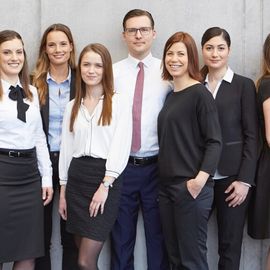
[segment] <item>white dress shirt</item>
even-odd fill
[[[32,101],[24,99],[25,103],[29,104],[29,108],[26,112],[26,123],[18,119],[17,118],[17,101],[11,100],[8,96],[11,84],[1,79],[3,91],[3,96],[0,102],[0,148],[9,149],[30,149],[36,147],[38,166],[42,179],[42,187],[52,187],[52,169],[47,146],[46,139],[42,126],[42,122],[40,112],[38,96],[36,88],[30,85],[30,90],[34,96]],[[16,83],[21,86],[20,82]]]
[[[144,65],[144,82],[141,119],[141,147],[139,151],[135,153],[131,153],[131,156],[144,157],[157,155],[159,150],[157,132],[157,117],[162,107],[166,97],[170,90],[169,83],[161,79],[161,61],[158,59],[153,57],[150,53],[145,59],[141,60],[135,59],[130,55],[125,59],[113,65],[114,77],[114,84],[116,92],[127,93],[132,105],[137,75],[139,70],[138,63],[143,61]]]
[[[127,97],[116,93],[113,97],[112,102],[112,119],[109,126],[97,125],[102,111],[103,103],[103,98],[100,99],[93,112],[91,115],[82,102],[74,124],[73,132],[69,132],[70,117],[74,101],[74,99],[67,104],[64,116],[63,123],[59,162],[59,169],[60,185],[65,185],[68,177],[68,168],[73,157],[91,156],[95,158],[99,158],[106,159],[106,170],[105,175],[117,178],[123,171],[127,163],[131,146],[132,130],[132,107]]]

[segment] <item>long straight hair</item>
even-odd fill
[[[30,83],[28,68],[27,58],[26,53],[24,47],[23,49],[24,59],[24,63],[22,68],[18,75],[26,97],[27,98],[31,101],[33,96],[29,88],[29,81]],[[19,33],[16,32],[12,30],[5,30],[0,32],[0,45],[5,42],[8,41],[15,39],[21,40],[23,47],[24,45],[22,38]],[[0,100],[2,100],[3,94],[3,90],[1,80],[0,82]]]
[[[79,108],[80,108],[82,99],[86,96],[86,83],[82,80],[81,71],[81,64],[83,56],[88,52],[92,51],[96,53],[101,56],[102,61],[103,65],[103,75],[101,83],[103,88],[103,93],[104,95],[102,112],[97,125],[110,125],[112,116],[112,97],[114,93],[112,63],[111,55],[110,54],[106,47],[98,43],[93,43],[95,44],[90,44],[85,47],[82,51],[79,57],[78,66],[76,76],[76,93],[74,102],[71,114],[70,123],[70,130],[72,133],[73,129],[75,120],[78,114]]]
[[[44,32],[42,37],[39,49],[39,53],[38,58],[35,69],[33,72],[32,77],[32,81],[33,85],[37,87],[39,95],[39,98],[41,106],[42,106],[46,103],[46,99],[48,94],[48,86],[46,81],[48,70],[49,72],[50,65],[50,61],[46,52],[47,37],[50,32],[55,31],[59,31],[64,33],[67,37],[69,41],[73,48],[71,52],[70,53],[70,57],[68,61],[68,64],[71,69],[75,69],[76,65],[75,64],[75,47],[73,37],[71,31],[68,26],[58,23],[57,24],[53,24],[48,27]]]
[[[262,80],[262,79],[270,77],[270,35],[269,33],[265,40],[263,47],[263,56],[262,69],[262,73],[260,77],[259,78],[256,83],[257,88],[257,90],[259,86]]]

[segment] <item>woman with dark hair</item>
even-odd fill
[[[203,60],[205,65],[202,70],[203,79],[206,87],[215,99],[218,111],[223,143],[222,150],[219,163],[213,179],[215,180],[214,193],[214,205],[217,211],[218,237],[218,247],[219,257],[218,270],[238,270],[240,265],[242,238],[246,214],[250,197],[250,187],[254,185],[254,181],[257,159],[257,146],[258,132],[256,102],[256,93],[254,84],[252,80],[234,73],[228,65],[231,41],[227,31],[218,27],[213,27],[206,30],[202,37],[201,41]]]
[[[67,219],[67,230],[75,235],[75,239],[79,249],[79,269],[97,270],[98,258],[103,245],[109,234],[116,219],[120,197],[121,180],[120,176],[126,165],[128,160],[131,144],[132,125],[131,106],[127,99],[113,91],[113,77],[111,56],[106,48],[100,44],[90,44],[82,50],[79,59],[76,81],[76,94],[75,99],[68,103],[64,116],[59,165],[59,172],[61,188],[59,211],[63,219]]]
[[[249,216],[248,229],[248,234],[255,239],[270,239],[270,215],[269,211],[270,205],[270,183],[269,179],[270,175],[270,125],[270,33],[265,40],[263,48],[263,61],[262,74],[257,82],[257,97],[259,109],[259,118],[261,141],[261,149],[255,181],[256,183],[256,187],[252,194]],[[266,264],[266,270],[270,270],[270,248],[268,252]]]
[[[41,39],[38,58],[35,69],[33,73],[33,85],[37,87],[39,96],[44,131],[46,135],[53,169],[53,189],[59,191],[59,175],[58,170],[59,154],[61,138],[62,123],[65,106],[75,95],[75,46],[71,31],[66,25],[58,23],[50,25],[45,31]],[[74,270],[78,269],[77,264],[77,249],[72,235],[66,232],[65,227],[65,221],[61,218],[61,242],[63,249],[62,268],[66,270]],[[49,203],[45,208],[44,214],[45,250],[45,256],[37,259],[35,269],[38,270],[51,270],[51,264],[50,251],[52,231],[52,217],[53,203]]]
[[[45,136],[42,127],[42,123],[39,110],[38,94],[36,88],[29,85],[29,78],[26,55],[23,42],[21,37],[17,32],[9,30],[0,31],[0,145],[0,260],[0,269],[2,269],[2,263],[14,261],[13,270],[34,270],[34,258],[44,255],[43,230],[43,205],[47,205],[51,201],[53,192],[52,185],[52,171]]]
[[[158,118],[159,158],[158,157],[160,177],[159,194],[159,201],[164,237],[172,269],[207,270],[207,224],[213,199],[213,185],[212,176],[215,172],[221,148],[221,138],[217,110],[212,96],[199,81],[201,80],[198,63],[198,53],[194,40],[189,34],[182,32],[177,32],[169,38],[165,45],[163,56],[163,80],[173,80],[174,90],[167,98]]]

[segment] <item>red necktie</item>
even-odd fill
[[[138,67],[139,65],[139,70],[137,76],[136,84],[135,89],[133,103],[133,129],[131,152],[136,152],[140,150],[141,146],[141,120],[142,100],[143,92],[144,76],[144,72],[143,63],[139,61]]]

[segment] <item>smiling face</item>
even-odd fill
[[[1,43],[0,48],[0,74],[1,78],[9,82],[15,82],[18,80],[19,74],[22,70],[25,58],[24,55],[24,51],[22,41],[16,38],[11,40]]]
[[[171,47],[167,50],[165,58],[165,64],[166,68],[169,73],[173,78],[173,79],[180,78],[184,76],[188,75],[188,58],[187,49],[184,43],[182,42],[175,42],[177,43],[173,43]]]
[[[102,59],[100,55],[92,51],[87,51],[82,57],[80,65],[82,79],[87,86],[97,86],[101,85],[103,76],[103,64]]]
[[[205,64],[209,69],[218,70],[222,69],[227,67],[228,63],[230,49],[227,44],[222,35],[218,36],[216,36],[210,39],[203,45],[202,50],[203,59]]]
[[[136,16],[138,17],[133,17],[127,20],[125,24],[125,30],[123,33],[123,38],[125,41],[127,45],[130,54],[135,58],[141,60],[147,56],[150,52],[153,40],[155,39],[156,35],[156,33],[154,29],[152,29],[151,23],[150,19],[146,16]],[[151,29],[148,31],[141,31],[137,30],[134,34],[130,33],[129,29]]]
[[[64,32],[60,31],[52,31],[48,33],[46,41],[46,49],[45,49],[49,59],[50,63],[50,65],[58,66],[59,65],[68,65],[69,57],[70,59],[70,54],[73,49],[73,45],[69,42],[69,40],[67,36]]]

